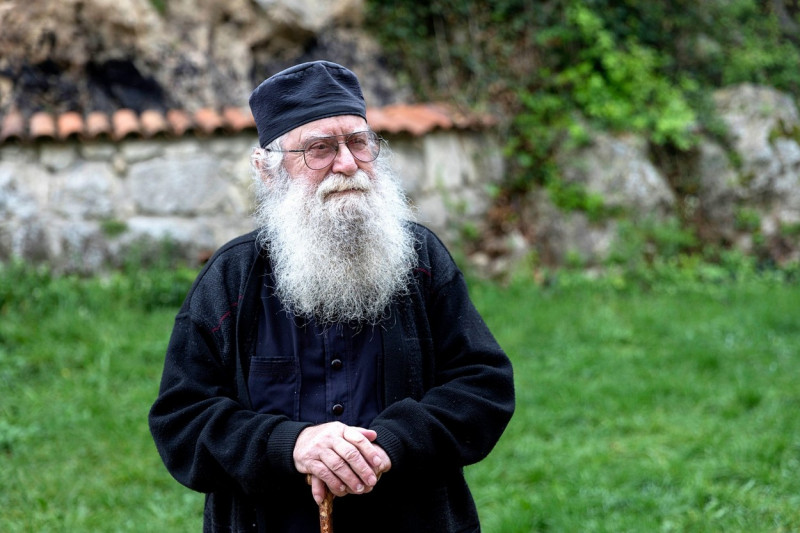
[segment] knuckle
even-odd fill
[[[329,466],[330,470],[336,472],[340,472],[349,469],[348,462],[341,457],[331,462]]]
[[[328,467],[327,469],[324,464],[320,463],[315,463],[310,469],[310,473],[314,476],[320,479],[324,479],[330,476]]]
[[[360,452],[355,448],[350,448],[341,455],[346,462],[351,464],[357,461],[361,458]]]

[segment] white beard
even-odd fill
[[[412,213],[396,177],[382,164],[376,163],[374,180],[361,170],[351,177],[331,173],[317,188],[307,187],[290,178],[283,166],[271,185],[264,185],[258,193],[259,201],[255,219],[260,226],[258,242],[269,251],[275,283],[275,292],[288,312],[300,317],[315,319],[324,324],[355,322],[375,324],[384,317],[393,298],[406,292],[416,257],[414,236],[406,221],[412,220]],[[347,190],[359,192],[332,193]]]

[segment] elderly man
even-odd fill
[[[257,126],[260,146],[251,157],[257,191],[257,231],[234,240],[218,250],[199,275],[178,314],[167,351],[160,391],[148,417],[153,437],[169,472],[186,487],[206,493],[204,531],[319,532],[318,507],[329,493],[336,496],[332,523],[339,533],[366,531],[414,533],[474,532],[480,529],[476,509],[463,475],[463,467],[483,459],[494,446],[514,412],[512,365],[469,300],[464,279],[441,242],[428,230],[415,223],[398,180],[387,165],[388,149],[367,124],[365,103],[355,74],[338,64],[322,61],[297,65],[265,80],[251,95],[250,104]]]

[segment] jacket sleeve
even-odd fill
[[[190,488],[202,492],[212,492],[225,489],[258,495],[274,477],[295,473],[291,453],[298,434],[306,425],[290,421],[285,417],[256,413],[245,406],[237,389],[234,362],[236,358],[220,349],[220,340],[210,328],[193,320],[186,306],[177,316],[167,352],[159,393],[149,415],[149,424],[157,448],[169,472],[180,482]]]
[[[430,276],[432,280],[421,317],[416,317],[415,338],[405,340],[406,351],[413,351],[419,344],[421,353],[419,360],[411,359],[407,364],[423,366],[422,375],[432,373],[420,398],[406,397],[389,405],[372,423],[379,436],[377,442],[386,450],[393,462],[393,469],[439,467],[447,465],[461,467],[481,460],[491,451],[507,425],[513,413],[515,404],[513,373],[510,361],[493,336],[469,298],[466,283],[447,252],[437,239],[433,243],[439,250],[431,254]]]

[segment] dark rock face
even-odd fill
[[[245,106],[250,91],[264,78],[299,61],[324,58],[346,64],[360,76],[369,106],[382,106],[409,96],[381,66],[379,48],[360,27],[364,5],[358,0],[329,3],[275,1],[173,0],[163,3],[144,0],[62,0],[58,2],[18,2],[0,12],[0,115],[13,108],[27,115],[42,110],[52,112],[130,109],[137,111],[175,107],[192,110],[203,107]]]

